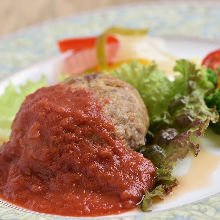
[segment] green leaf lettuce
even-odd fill
[[[20,87],[15,86],[10,83],[7,87],[4,92],[0,97],[0,146],[1,146],[3,142],[7,141],[8,138],[10,134],[11,129],[11,125],[15,116],[19,109],[26,96],[32,93],[41,87],[46,86],[46,79],[44,76],[42,79],[36,82],[27,81],[25,85],[21,85]]]
[[[130,64],[125,64],[109,73],[133,85],[139,92],[149,112],[150,124],[149,130],[146,139],[146,146],[142,146],[139,150],[144,156],[152,161],[158,169],[157,181],[155,189],[150,192],[146,192],[141,204],[142,210],[146,211],[150,207],[153,197],[162,197],[177,184],[177,180],[171,175],[173,166],[177,160],[184,158],[191,150],[196,156],[199,152],[199,145],[196,141],[196,138],[203,135],[211,120],[214,124],[218,119],[218,114],[214,108],[208,108],[204,100],[205,96],[215,89],[216,80],[210,72],[203,67],[198,67],[192,62],[185,60],[177,60],[173,71],[180,73],[171,82],[162,71],[158,69],[157,65],[154,62],[151,66],[146,66],[134,61]]]

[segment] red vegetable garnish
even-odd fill
[[[94,48],[96,44],[97,37],[88,37],[86,38],[75,38],[62,40],[58,42],[58,45],[61,52],[65,52],[69,50],[74,50],[76,52],[83,50],[88,49]],[[116,43],[118,43],[118,39],[116,37],[112,36],[108,36],[107,39],[107,44]]]
[[[202,64],[203,65],[216,71],[216,70],[220,65],[220,49],[217,50],[210,53],[203,59]]]
[[[96,42],[98,37],[90,37],[86,38],[78,38],[66,39],[58,42],[58,45],[61,52],[71,51],[70,52],[70,54],[69,54],[62,60],[57,65],[55,69],[55,73],[57,76],[61,73],[67,75],[78,75],[83,73],[88,70],[91,70],[98,71],[97,67],[98,63],[97,57],[96,54]],[[110,65],[112,61],[112,60],[116,53],[118,49],[119,45],[119,41],[115,36],[109,35],[107,38],[106,48],[107,60]]]

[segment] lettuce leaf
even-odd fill
[[[21,105],[26,96],[35,91],[39,88],[45,86],[46,86],[46,77],[42,77],[42,79],[37,82],[35,82],[27,81],[25,85],[22,85],[18,87],[13,85],[10,83],[5,90],[5,91],[0,97],[0,147],[3,143],[3,142],[7,141],[10,134],[11,129],[11,125],[15,116]]]
[[[141,207],[142,211],[149,211],[149,209],[152,205],[152,199],[156,197],[163,199],[165,195],[171,191],[173,187],[175,187],[178,183],[177,179],[176,178],[172,176],[172,173],[170,169],[162,168],[158,169],[157,170],[157,182],[155,187],[151,192],[147,191],[146,190],[145,194],[139,204],[140,204],[140,209]]]
[[[149,153],[149,149],[153,149],[152,146],[159,145],[157,146],[162,147],[165,154],[159,154],[165,158],[162,161],[166,162],[166,166],[171,166],[178,159],[184,158],[190,150],[193,150],[194,154],[197,155],[199,151],[199,147],[194,138],[203,135],[210,121],[215,122],[218,120],[218,115],[215,109],[208,108],[204,100],[205,95],[214,89],[215,85],[207,78],[207,70],[203,67],[198,67],[193,63],[183,59],[181,60],[177,60],[174,70],[180,74],[175,77],[174,81],[170,81],[163,72],[158,69],[155,63],[149,66],[146,66],[135,61],[130,64],[125,64],[114,70],[111,74],[133,85],[139,92],[145,103],[149,113],[150,121],[150,126],[148,135],[146,138],[147,144],[145,156]],[[152,157],[152,150],[151,153],[150,160],[157,160]],[[158,158],[158,152],[155,153],[155,158]],[[151,137],[148,136],[150,132]],[[143,147],[141,151],[143,152]]]
[[[59,77],[60,82],[61,82],[68,78],[69,77],[71,76],[66,74],[61,73],[60,72]]]
[[[214,123],[218,121],[218,114],[214,108],[208,108],[204,100],[206,94],[213,90],[215,87],[213,83],[208,80],[206,71],[203,67],[197,68],[195,64],[185,60],[178,60],[174,70],[182,73],[178,76],[177,76],[173,83],[173,88],[175,92],[175,96],[171,100],[167,108],[163,114],[153,120],[150,129],[157,136],[154,143],[162,145],[161,141],[165,142],[161,136],[165,136],[166,131],[171,128],[176,130],[177,134],[173,139],[166,142],[166,146],[163,146],[166,152],[167,156],[166,160],[170,165],[178,159],[184,158],[187,154],[189,150],[192,150],[196,156],[199,151],[199,145],[195,142],[196,137],[203,135],[211,120]],[[160,139],[157,135],[160,134]],[[165,133],[162,135],[159,133]]]
[[[160,185],[156,187],[150,192],[146,191],[144,196],[140,204],[140,206],[141,210],[145,212],[149,211],[149,209],[152,205],[152,199],[156,197],[159,197],[160,199],[164,199],[163,198],[165,194],[164,190],[162,185]]]
[[[158,69],[156,64],[154,62],[152,65],[148,66],[142,64],[137,61],[134,61],[129,64],[124,64],[120,67],[114,70],[111,74],[112,75],[123,80],[132,85],[138,90],[143,100],[147,107],[150,120],[153,118],[151,117],[159,116],[168,106],[168,104],[173,96],[174,96],[173,91],[173,86],[171,81],[167,78],[163,72]]]
[[[219,116],[220,114],[220,88],[219,88],[217,89],[213,92],[214,93],[208,94],[205,98],[205,99],[207,106],[211,108],[215,107],[217,109]],[[220,118],[217,123],[212,123],[211,121],[210,126],[212,128],[215,133],[220,134]]]
[[[177,184],[177,180],[171,175],[173,167],[178,159],[182,159],[187,155],[189,151],[193,152],[196,157],[199,152],[199,145],[196,141],[196,138],[203,135],[211,120],[214,124],[218,119],[218,114],[214,108],[208,108],[204,100],[206,94],[214,90],[215,86],[208,75],[208,71],[203,67],[198,67],[192,62],[185,60],[177,60],[174,71],[179,72],[172,82],[167,78],[163,72],[158,69],[155,63],[149,66],[145,66],[135,61],[130,64],[125,64],[113,71],[111,74],[133,85],[139,92],[148,110],[150,119],[150,125],[148,133],[146,137],[146,145],[141,147],[138,151],[143,154],[146,158],[150,159],[158,169],[157,180],[156,186],[152,192],[146,192],[141,204],[142,211],[147,211],[152,203],[152,198],[157,197],[161,198]]]

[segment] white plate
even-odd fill
[[[188,38],[169,36],[165,36],[167,37],[163,37],[166,46],[165,51],[179,58],[202,58],[209,52],[219,47],[220,43],[219,41],[211,40],[207,40]],[[220,178],[220,158],[219,161],[218,166],[216,166],[214,170],[215,172],[210,176],[211,180],[210,184],[205,186],[204,188],[195,189],[189,193],[184,194],[173,200],[172,199],[167,202],[158,203],[153,206],[152,210],[152,214],[165,210],[170,209],[194,202],[210,196],[220,192],[220,184],[219,186]],[[39,80],[42,75],[46,75],[49,84],[53,84],[57,81],[54,77],[54,68],[56,63],[62,59],[66,55],[58,55],[46,61],[34,65],[28,68],[16,73],[12,75],[8,78],[0,82],[0,94],[2,94],[7,85],[11,82],[15,85],[24,84],[27,79],[34,81]],[[220,136],[215,135],[210,131],[207,139],[207,137],[201,139],[201,145],[205,150],[220,156]],[[188,158],[178,165],[179,170],[188,170],[192,160]],[[144,215],[139,211],[132,211],[134,212],[125,213],[116,217],[134,216]],[[147,213],[146,215],[148,216],[152,215]],[[176,169],[177,174],[180,172]],[[200,181],[206,181],[201,179]],[[175,196],[175,189],[174,194]]]

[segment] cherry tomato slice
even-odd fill
[[[78,38],[66,39],[59,41],[58,40],[58,45],[61,52],[66,52],[68,50],[74,50],[76,52],[83,50],[88,49],[94,48],[96,44],[97,37],[89,37],[85,38]],[[107,39],[107,44],[116,43],[118,43],[118,39],[116,37],[112,36],[108,36]]]
[[[203,59],[202,64],[203,65],[216,71],[216,70],[220,65],[220,49],[217,50],[210,53]]]

